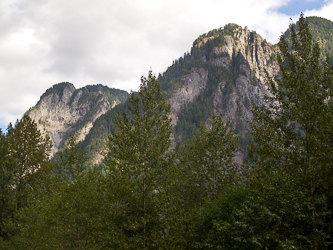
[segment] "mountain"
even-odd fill
[[[202,121],[206,122],[212,113],[222,111],[226,119],[231,119],[236,129],[235,132],[241,135],[241,145],[245,146],[248,140],[248,128],[247,121],[253,117],[250,111],[251,100],[258,104],[262,103],[264,94],[269,94],[263,84],[265,67],[271,75],[277,74],[278,68],[275,59],[276,47],[268,43],[259,35],[245,27],[244,29],[235,24],[229,24],[224,27],[204,34],[194,41],[191,53],[187,53],[172,64],[164,73],[159,75],[158,79],[166,96],[172,108],[172,123],[174,127],[173,136],[176,142],[188,137],[197,129]],[[115,110],[111,110],[98,118],[83,143],[83,147],[92,155],[103,150],[103,142],[112,127]],[[125,111],[125,105],[121,105],[117,109]],[[244,150],[239,156],[240,159],[244,156]]]
[[[111,89],[106,86],[100,85],[86,86],[77,90],[72,83],[64,82],[55,85],[47,90],[41,97],[37,104],[26,112],[36,122],[39,130],[45,133],[48,133],[53,142],[53,147],[52,154],[56,153],[63,144],[70,133],[75,133],[78,137],[78,141],[83,141],[89,132],[97,118],[104,114],[118,104],[126,101],[128,96],[126,91],[115,89]]]
[[[249,135],[249,128],[246,122],[252,118],[251,107],[251,101],[258,105],[264,103],[264,95],[270,95],[264,84],[265,76],[264,68],[272,76],[278,75],[279,70],[276,60],[277,46],[269,43],[254,31],[250,31],[247,27],[243,28],[235,24],[228,24],[222,28],[216,29],[200,36],[194,41],[190,52],[185,53],[184,56],[174,61],[172,65],[163,73],[158,75],[158,79],[165,94],[172,108],[172,123],[174,127],[173,136],[175,141],[180,141],[189,137],[199,126],[201,122],[207,123],[212,113],[222,112],[225,119],[231,119],[236,133],[240,135],[240,145],[242,149],[238,155],[239,162],[244,157]],[[64,141],[69,131],[76,132],[82,140],[81,147],[86,150],[93,161],[98,162],[102,157],[106,137],[113,128],[113,119],[118,110],[126,111],[126,104],[125,100],[128,94],[119,90],[108,92],[107,87],[99,85],[95,86],[90,86],[77,90],[71,84],[62,83],[46,91],[37,105],[30,111],[35,120],[39,122],[39,127],[50,133],[57,150]],[[318,39],[323,49],[322,57],[331,56],[333,23],[325,19],[310,16],[308,19],[314,39]],[[81,98],[88,101],[75,101]],[[289,30],[284,33],[288,37]],[[104,91],[110,94],[105,96]],[[87,100],[96,100],[91,103]]]
[[[275,58],[276,49],[273,45],[269,43],[254,31],[250,31],[247,27],[243,28],[235,24],[228,24],[223,28],[211,31],[201,36],[194,41],[191,53],[186,55],[178,60],[162,75],[159,78],[163,90],[167,92],[172,107],[173,117],[173,123],[175,126],[175,136],[176,140],[187,138],[199,125],[201,121],[206,121],[209,116],[214,112],[222,111],[226,119],[232,119],[237,132],[241,134],[243,139],[247,136],[247,120],[252,118],[250,107],[251,100],[258,104],[263,103],[263,96],[268,93],[263,83],[264,79],[264,67],[272,75],[278,74],[278,68]]]

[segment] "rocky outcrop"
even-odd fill
[[[201,68],[193,68],[190,74],[184,75],[181,79],[185,84],[173,94],[171,98],[168,100],[171,105],[171,109],[172,113],[171,117],[172,119],[172,125],[174,126],[177,124],[178,118],[177,116],[182,106],[182,105],[186,104],[190,102],[203,91],[206,86],[208,79],[208,71]]]
[[[211,31],[199,37],[193,44],[191,52],[180,59],[164,73],[161,80],[164,85],[179,86],[178,89],[174,89],[169,101],[172,109],[172,123],[175,128],[173,138],[182,139],[184,135],[189,135],[201,121],[205,121],[208,126],[208,118],[212,112],[217,113],[222,112],[225,119],[231,120],[236,132],[240,137],[240,144],[244,150],[238,153],[237,158],[240,163],[245,154],[245,149],[248,139],[249,130],[248,121],[252,119],[251,106],[252,102],[258,105],[265,104],[264,96],[270,94],[265,85],[265,70],[272,76],[276,76],[279,71],[276,59],[277,48],[269,43],[254,31],[250,31],[247,27],[243,28],[235,24],[228,24],[223,28]],[[195,122],[194,126],[188,124]],[[194,97],[198,97],[194,103]],[[166,82],[163,77],[168,78]],[[174,78],[170,77],[174,73]],[[182,83],[178,84],[180,79]],[[186,74],[178,74],[182,72]]]
[[[82,141],[89,132],[93,125],[96,119],[119,103],[125,100],[123,96],[127,96],[127,92],[117,90],[117,94],[111,95],[112,90],[108,91],[108,87],[100,85],[92,86],[88,86],[77,90],[72,83],[61,83],[55,85],[44,93],[37,105],[29,110],[28,114],[37,124],[38,128],[40,131],[49,135],[53,143],[53,147],[52,154],[56,153],[70,132],[75,133],[78,141]]]
[[[265,79],[264,69],[266,69],[270,75],[276,75],[279,70],[277,63],[274,59],[277,51],[276,47],[269,43],[254,31],[250,31],[246,26],[244,29],[235,24],[229,24],[229,26],[234,26],[233,36],[229,35],[224,36],[224,46],[213,47],[212,51],[216,56],[228,54],[230,58],[235,57],[235,53],[241,53],[249,65],[250,70],[255,74],[253,75],[263,83]],[[228,66],[224,63],[227,59],[216,58],[212,59],[212,63],[218,66]],[[203,39],[204,43],[215,38],[214,37],[210,37],[209,39]]]

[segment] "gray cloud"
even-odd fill
[[[1,0],[0,5],[0,80],[0,124],[13,122],[18,118],[30,107],[36,104],[40,95],[53,84],[64,81],[72,82],[77,88],[89,84],[99,83],[127,90],[137,90],[141,75],[146,75],[150,67],[156,74],[161,73],[185,52],[190,50],[193,41],[200,35],[212,29],[221,27],[231,22],[254,29],[269,41],[273,43],[277,42],[279,35],[287,28],[289,20],[287,16],[276,11],[281,6],[287,4],[290,0],[269,1],[265,0],[236,0],[232,1],[212,0],[157,0],[124,0],[120,1],[110,0],[93,1],[89,0]],[[318,14],[326,12],[332,14],[332,5],[328,2]]]

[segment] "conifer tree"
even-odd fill
[[[15,127],[9,127],[7,135],[8,139],[9,152],[11,160],[16,162],[13,170],[15,178],[16,208],[17,210],[24,206],[28,205],[30,191],[35,190],[35,191],[40,187],[42,175],[44,173],[45,167],[48,167],[50,153],[52,147],[52,143],[48,135],[44,137],[37,128],[37,124],[26,114],[20,119],[22,120],[16,122]]]
[[[268,104],[259,107],[254,105],[253,112],[254,118],[250,124],[253,141],[249,151],[249,155],[254,164],[252,169],[261,169],[257,173],[262,178],[268,178],[277,171],[284,171],[298,181],[299,187],[307,190],[311,201],[307,210],[312,212],[304,215],[309,222],[311,243],[312,248],[316,249],[327,240],[327,230],[322,226],[327,214],[323,209],[326,198],[324,190],[331,186],[332,181],[328,177],[332,172],[333,158],[332,147],[333,149],[332,137],[333,129],[332,125],[333,111],[333,102],[332,98],[333,90],[333,70],[328,58],[323,65],[320,59],[320,48],[318,43],[313,43],[308,24],[302,13],[299,20],[299,26],[297,31],[294,24],[290,24],[291,36],[291,45],[282,34],[279,44],[280,53],[278,54],[277,59],[280,69],[280,75],[272,79],[266,72],[268,89],[273,94],[266,98]]]
[[[234,135],[230,120],[224,123],[222,113],[215,115],[214,113],[210,119],[208,128],[205,124],[201,124],[199,131],[193,135],[191,139],[183,144],[181,148],[181,170],[183,178],[181,185],[186,185],[182,189],[185,193],[183,197],[188,205],[191,207],[201,205],[206,201],[213,200],[218,197],[226,186],[233,182],[236,175],[237,165],[234,158],[238,149],[238,138]]]
[[[8,138],[2,132],[0,128],[0,187],[0,237],[5,237],[4,226],[6,221],[13,213],[15,209],[11,202],[13,197],[12,196],[12,188],[14,184],[14,170],[13,172],[14,165],[9,156]]]
[[[9,236],[17,233],[18,226],[14,223],[20,210],[38,201],[40,197],[46,193],[46,183],[51,170],[51,166],[49,158],[52,143],[50,139],[47,135],[44,137],[37,128],[37,124],[26,114],[20,120],[16,122],[15,127],[10,124],[5,135],[0,132],[0,153],[1,157],[0,164],[0,214],[0,236],[9,241]]]
[[[73,133],[66,142],[64,146],[57,154],[59,158],[57,169],[57,174],[59,174],[63,180],[67,180],[74,181],[82,174],[87,170],[87,164],[88,159],[86,153],[80,150],[80,145],[76,141],[76,137]]]
[[[320,48],[318,43],[312,43],[312,39],[306,19],[301,15],[299,22],[299,31],[295,31],[295,26],[291,24],[291,51],[285,37],[281,36],[279,44],[280,52],[277,57],[281,72],[280,76],[273,78],[267,74],[267,84],[272,96],[266,98],[269,106],[253,107],[254,118],[251,124],[252,133],[255,143],[252,147],[252,152],[259,156],[261,164],[271,164],[281,166],[299,174],[304,178],[313,176],[317,170],[323,171],[332,164],[332,155],[331,151],[332,143],[331,137],[332,133],[332,105],[333,83],[332,78],[333,74],[332,66],[327,58],[323,66],[320,60]]]
[[[123,112],[118,114],[115,119],[115,129],[109,137],[107,146],[108,148],[108,154],[105,163],[112,188],[112,194],[117,205],[115,210],[121,220],[121,234],[126,238],[123,241],[119,240],[117,247],[131,249],[144,249],[156,246],[158,240],[161,240],[161,235],[164,231],[162,226],[163,218],[163,208],[165,204],[165,175],[168,167],[170,154],[169,151],[171,144],[171,129],[170,106],[167,102],[161,91],[161,87],[156,78],[150,70],[147,78],[142,76],[139,92],[137,93],[132,92],[128,100],[128,107],[129,114]]]

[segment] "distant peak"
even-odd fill
[[[54,84],[52,88],[58,88],[59,86],[59,88],[74,87],[75,88],[73,84],[69,82],[63,82],[55,84]]]
[[[217,28],[219,29],[214,29],[208,32],[201,35],[194,41],[193,46],[193,47],[197,46],[201,46],[201,45],[206,43],[209,40],[214,39],[219,37],[221,38],[225,36],[234,36],[234,34],[244,29],[240,26],[234,23],[228,23],[223,27]],[[244,30],[248,30],[246,26]]]
[[[72,83],[66,82],[62,82],[60,83],[54,84],[51,88],[47,89],[43,95],[41,96],[40,100],[44,99],[43,98],[52,94],[56,94],[60,97],[62,96],[65,89],[69,89],[71,93],[72,91],[73,93],[76,89],[75,87]]]

